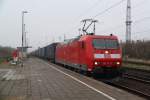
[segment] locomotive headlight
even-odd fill
[[[95,62],[95,65],[98,65],[98,62]]]
[[[104,52],[107,54],[110,52],[106,51]]]
[[[115,63],[118,65],[121,63],[119,62]]]

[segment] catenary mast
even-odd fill
[[[127,0],[127,6],[126,19],[126,42],[130,42],[131,40],[131,22],[132,24],[131,17],[131,0]]]

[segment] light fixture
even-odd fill
[[[106,51],[104,52],[107,54],[110,52]]]
[[[115,63],[118,65],[121,63],[119,62]]]
[[[95,65],[98,65],[98,62],[95,62]]]

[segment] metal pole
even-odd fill
[[[22,11],[22,41],[21,54],[22,58],[21,56],[22,63],[21,66],[23,66],[23,54],[24,48],[25,42],[24,44],[25,40],[25,36],[24,32],[25,32],[24,19],[24,14],[29,12],[25,11]]]
[[[24,44],[23,45],[24,37],[24,13],[22,11],[22,48]]]
[[[64,42],[66,39],[66,35],[64,33]]]
[[[21,53],[21,66],[23,66],[23,50],[24,42],[23,44],[24,40],[24,12],[22,12],[22,40]]]
[[[24,47],[26,47],[26,34],[25,27],[25,23],[24,25]],[[26,51],[26,50],[25,49],[25,51]]]
[[[131,42],[131,22],[132,24],[131,17],[131,0],[127,0],[127,6],[126,19],[126,42]]]

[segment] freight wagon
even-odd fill
[[[51,62],[55,62],[55,51],[57,50],[55,50],[58,43],[54,43],[50,44],[42,48],[40,48],[32,52],[31,55],[44,59],[49,60]]]

